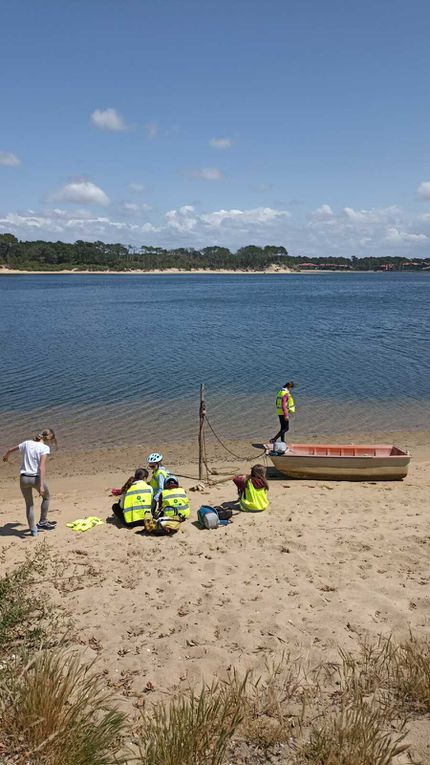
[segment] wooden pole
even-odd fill
[[[206,412],[205,397],[205,391],[204,384],[200,384],[200,396],[199,419],[199,480],[203,480],[203,435],[204,421]]]

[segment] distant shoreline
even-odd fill
[[[348,274],[365,273],[385,273],[384,271],[364,270],[352,270],[336,269],[328,270],[324,269],[302,270],[295,270],[287,268],[279,268],[260,270],[194,269],[193,270],[171,269],[137,270],[118,271],[114,270],[80,270],[76,269],[52,270],[28,270],[0,268],[0,276],[19,275],[130,275],[181,275],[284,275],[335,274],[344,273]],[[421,273],[424,271],[396,271],[391,273]]]

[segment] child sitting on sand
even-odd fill
[[[180,487],[178,479],[172,475],[168,475],[165,480],[164,487],[159,499],[158,515],[163,516],[179,516],[184,519],[189,517],[190,513],[190,506],[189,499],[184,489]]]
[[[250,475],[246,476],[242,475],[235,476],[233,480],[238,489],[240,509],[243,511],[259,512],[267,509],[269,504],[268,493],[269,487],[266,478],[266,468],[262,465],[257,464],[252,467]]]
[[[128,479],[121,490],[121,495],[118,502],[112,506],[113,513],[121,523],[129,527],[133,527],[139,525],[144,525],[145,518],[152,517],[151,510],[153,495],[152,487],[146,481],[149,474],[147,470],[142,468],[138,468],[133,476]]]

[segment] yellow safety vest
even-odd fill
[[[143,520],[146,516],[151,514],[151,510],[153,491],[151,487],[144,481],[136,481],[131,486],[125,495],[123,503],[123,509],[125,524]]]
[[[162,493],[162,511],[164,515],[180,515],[186,518],[190,516],[190,510],[189,499],[184,489],[178,487],[173,489],[164,489]]]
[[[240,507],[242,511],[261,511],[266,510],[269,504],[268,494],[268,490],[264,488],[256,489],[251,480],[249,478],[245,485],[245,489],[240,499]]]
[[[277,414],[281,416],[285,414],[282,407],[282,400],[286,394],[288,395],[287,404],[287,411],[295,414],[295,405],[293,397],[291,393],[288,389],[284,388],[278,391],[276,399],[276,406]]]
[[[164,477],[165,478],[170,474],[168,470],[161,466],[154,471],[150,482],[150,485],[153,489],[155,493],[159,488],[158,479],[158,477],[161,473]]]

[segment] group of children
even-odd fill
[[[152,472],[152,477],[148,483],[149,473],[146,468],[138,468],[133,476],[128,479],[120,490],[113,490],[113,494],[120,494],[119,499],[112,507],[113,512],[120,523],[128,527],[144,525],[146,520],[165,518],[175,519],[181,522],[190,516],[190,505],[188,497],[184,489],[180,487],[178,479],[162,466],[163,455],[156,453],[151,453],[148,458],[148,465]]]
[[[112,507],[113,513],[120,523],[127,527],[142,525],[148,530],[156,530],[152,524],[156,522],[158,528],[164,524],[168,527],[175,523],[180,523],[190,516],[190,503],[186,492],[180,485],[178,478],[173,475],[163,465],[163,455],[154,451],[148,457],[148,466],[152,474],[149,480],[149,471],[145,468],[138,468],[121,488],[111,492],[119,498]],[[45,478],[46,468],[46,460],[52,444],[56,445],[56,438],[53,430],[49,428],[41,431],[33,437],[6,451],[2,460],[7,462],[10,454],[16,451],[20,452],[22,459],[20,470],[20,486],[26,505],[27,519],[31,535],[36,537],[40,531],[49,531],[55,529],[55,523],[48,520],[48,511],[50,496]],[[240,475],[233,477],[238,493],[239,509],[246,512],[259,512],[267,509],[269,502],[265,466],[254,464],[249,475]],[[37,491],[41,498],[41,513],[39,522],[35,523],[33,489]]]
[[[115,494],[121,495],[119,499],[112,507],[113,512],[120,523],[128,527],[140,525],[145,525],[145,521],[153,519],[171,518],[181,522],[190,516],[190,506],[189,499],[185,491],[180,485],[178,479],[169,472],[162,464],[162,454],[154,453],[148,456],[148,465],[152,472],[152,479],[148,482],[149,472],[143,468],[138,468],[133,476],[128,479],[121,489],[111,491]],[[245,512],[258,512],[266,510],[269,504],[268,493],[269,488],[266,478],[266,468],[262,465],[254,465],[249,475],[238,475],[233,477],[233,481],[237,487],[239,508]]]

